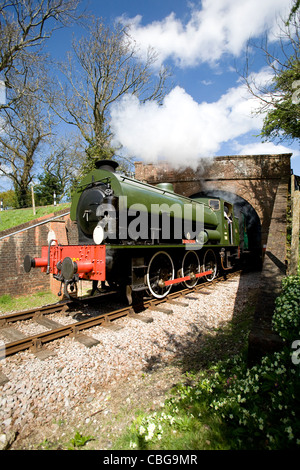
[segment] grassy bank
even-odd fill
[[[35,215],[32,208],[19,209],[7,210],[0,212],[0,232],[25,223],[51,213],[59,211],[63,209],[69,210],[70,205],[69,203],[65,203],[54,206],[53,205],[37,207]]]
[[[42,292],[34,293],[29,296],[11,297],[8,293],[0,297],[0,314],[3,314],[15,311],[19,311],[26,310],[36,307],[45,305],[57,302],[59,299],[58,297],[49,291],[50,292]]]
[[[139,414],[125,434],[114,445],[115,449],[183,450],[228,449],[300,449],[300,400],[300,345],[300,307],[300,276],[291,276],[284,279],[282,293],[277,300],[273,323],[274,329],[283,339],[285,345],[282,351],[265,356],[259,365],[247,369],[245,349],[238,354],[218,362],[198,372],[191,371],[186,374],[185,381],[174,388],[171,395],[158,410],[150,414]],[[246,342],[247,334],[243,324],[243,330],[234,329],[237,335],[243,333]]]

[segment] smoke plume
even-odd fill
[[[254,100],[247,96],[244,86],[240,86],[228,90],[218,101],[209,103],[205,102],[198,103],[182,88],[177,86],[166,96],[161,107],[155,102],[141,103],[134,95],[126,95],[123,99],[113,106],[111,113],[111,127],[114,134],[114,144],[121,144],[123,153],[141,160],[146,163],[156,163],[160,161],[166,161],[175,168],[184,167],[196,167],[200,159],[214,156],[220,148],[222,143],[227,142],[253,129],[257,129],[260,123],[258,118],[253,117],[252,112],[254,105]]]

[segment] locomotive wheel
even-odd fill
[[[199,258],[196,252],[194,251],[187,251],[184,256],[183,258],[182,265],[182,277],[189,276],[192,278],[189,280],[183,281],[183,284],[188,288],[192,288],[197,284],[198,280],[199,279],[195,277],[196,274],[200,272],[200,263]]]
[[[168,253],[161,251],[154,254],[150,261],[148,266],[147,271],[146,279],[148,287],[150,291],[153,296],[160,299],[165,297],[170,291],[172,286],[165,286],[164,283],[169,280],[174,279],[174,267],[172,259]]]
[[[212,281],[216,277],[218,268],[216,256],[213,250],[209,249],[205,252],[203,260],[203,272],[211,270],[212,274],[204,276],[205,277],[207,281]]]

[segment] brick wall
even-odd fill
[[[26,254],[28,254],[32,257],[40,257],[41,253],[41,247],[48,244],[47,238],[50,230],[54,230],[57,242],[63,245],[77,243],[76,228],[70,219],[68,215],[62,215],[69,211],[66,209],[60,211],[40,218],[9,230],[0,232],[0,295],[8,294],[15,296],[47,290],[51,289],[54,293],[58,293],[59,283],[46,274],[41,272],[40,268],[32,269],[30,273],[25,273],[23,265],[23,261]],[[55,221],[50,219],[55,217]]]
[[[274,202],[281,178],[290,178],[290,159],[292,154],[280,154],[278,155],[243,155],[219,157],[203,159],[196,170],[191,168],[175,169],[167,163],[154,164],[144,164],[138,161],[135,165],[135,175],[137,179],[154,185],[160,182],[171,182],[176,193],[190,197],[200,192],[215,190],[220,190],[237,195],[246,200],[255,210],[261,222],[262,245],[266,245],[270,225]]]
[[[287,263],[286,262],[286,234],[287,226],[286,222],[287,214],[287,206],[289,186],[289,181],[284,176],[281,180],[276,193],[268,237],[266,250],[260,282],[260,289],[257,298],[253,324],[249,336],[248,359],[249,365],[251,366],[260,361],[261,357],[267,353],[273,352],[282,348],[282,339],[272,330],[272,321],[275,305],[275,301],[281,290],[282,279],[286,274]]]
[[[206,181],[244,180],[253,179],[280,179],[283,174],[290,174],[290,159],[292,154],[283,154],[273,155],[270,154],[266,155],[243,155],[225,156],[203,159],[197,168],[193,169],[188,167],[180,169],[173,168],[170,164],[163,162],[156,164],[145,164],[142,162],[135,162],[135,175],[137,179],[152,184],[164,181],[172,182],[180,187],[181,183],[192,182],[205,184]]]

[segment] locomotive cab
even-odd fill
[[[219,239],[217,240],[214,236],[208,238],[206,243],[216,243],[216,241],[218,245],[238,246],[240,242],[239,231],[239,219],[234,214],[233,204],[230,203],[220,198],[200,197],[202,198],[192,198],[195,200],[203,203],[207,205],[215,214],[218,220],[216,229],[219,234]]]

